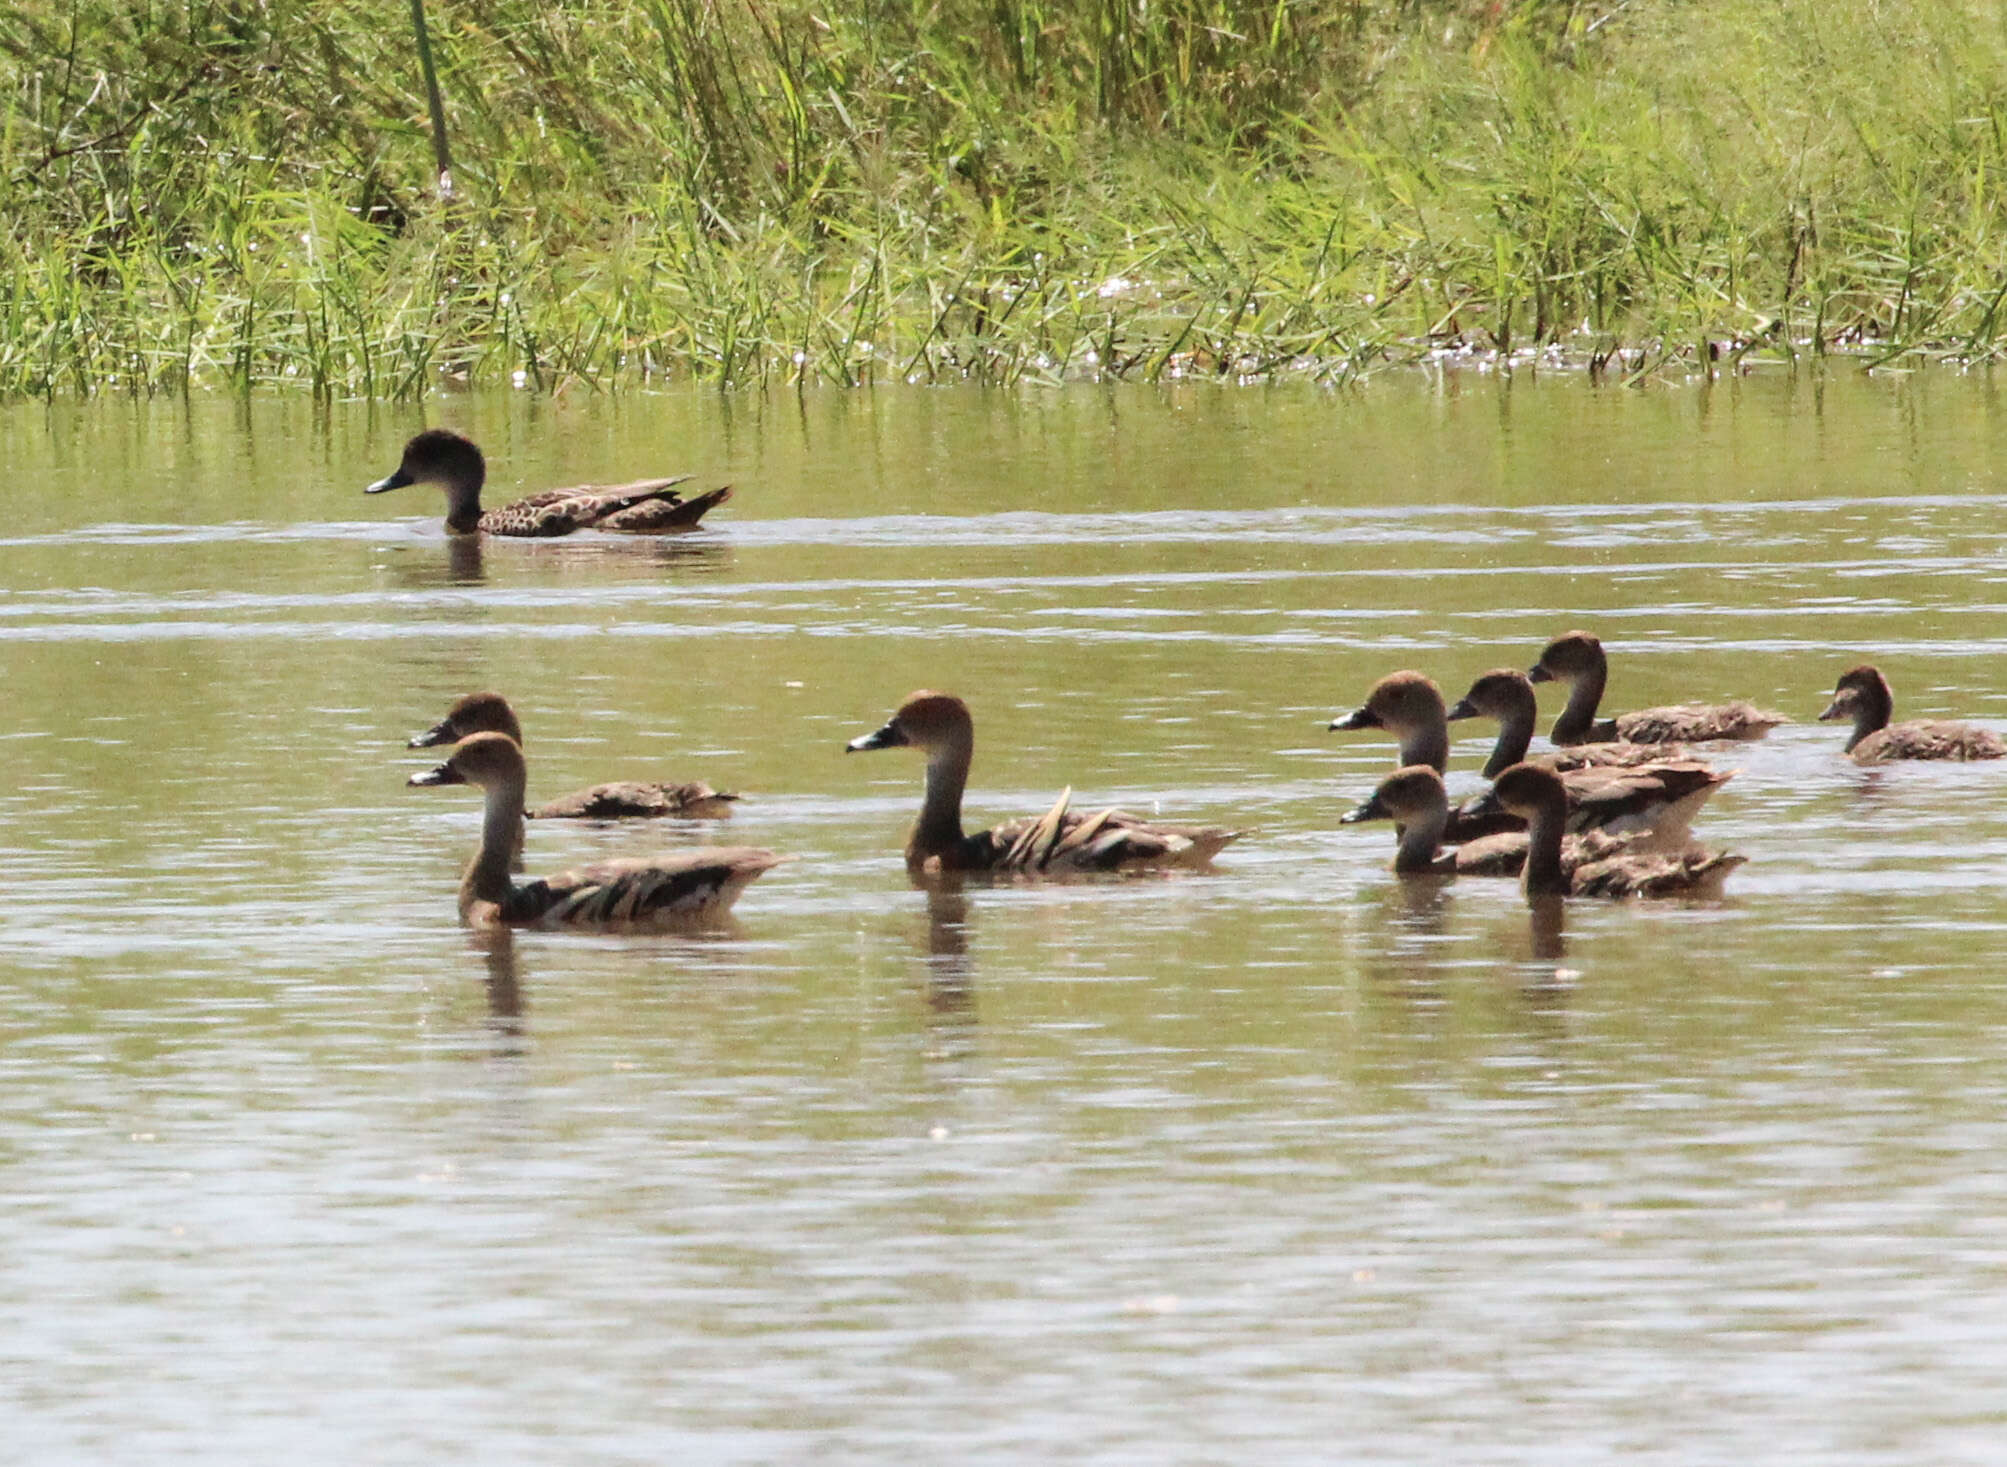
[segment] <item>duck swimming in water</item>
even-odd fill
[[[1761,738],[1772,728],[1790,721],[1780,714],[1765,711],[1741,701],[1718,705],[1687,704],[1649,708],[1598,721],[1595,715],[1607,682],[1607,660],[1600,641],[1588,632],[1573,631],[1551,641],[1527,675],[1532,684],[1556,680],[1569,685],[1569,697],[1549,736],[1554,745],[1567,746],[1612,740],[1645,744],[1687,743]]]
[[[973,754],[973,719],[964,700],[947,693],[920,691],[909,695],[883,726],[846,744],[847,753],[912,746],[927,756],[925,797],[905,850],[908,868],[916,872],[941,873],[980,871],[1039,873],[1087,872],[1204,866],[1240,833],[1223,828],[1158,825],[1111,808],[1089,814],[1070,810],[1070,789],[1042,816],[1020,818],[972,835],[962,832],[961,803]]]
[[[1552,896],[1653,897],[1718,895],[1725,875],[1747,859],[1737,854],[1709,852],[1695,847],[1679,853],[1644,853],[1629,849],[1570,865],[1563,857],[1568,798],[1560,775],[1537,764],[1522,763],[1500,773],[1493,790],[1504,807],[1528,820],[1528,850],[1521,881],[1529,902]]]
[[[1819,715],[1819,721],[1851,720],[1853,728],[1844,750],[1857,762],[1865,764],[1909,760],[1991,761],[2007,755],[2007,743],[1990,731],[1966,723],[1937,720],[1915,720],[1892,725],[1893,693],[1885,676],[1874,665],[1862,664],[1842,673],[1828,707]]]
[[[662,817],[711,818],[728,816],[737,794],[720,792],[704,782],[678,783],[634,782],[604,783],[580,790],[525,811],[525,818],[595,820]],[[519,721],[508,701],[497,692],[471,692],[456,701],[441,721],[407,741],[413,749],[455,743],[481,731],[506,734],[520,746],[524,744]]]
[[[641,481],[621,486],[577,486],[547,490],[483,513],[479,501],[485,480],[485,459],[472,440],[446,429],[430,429],[413,436],[405,445],[398,470],[364,489],[371,495],[415,484],[432,484],[444,489],[447,499],[446,529],[451,533],[543,538],[567,535],[584,528],[639,534],[675,533],[694,529],[707,512],[731,497],[730,485],[686,498],[673,491],[688,475]]]
[[[458,904],[463,921],[478,927],[663,927],[722,917],[749,884],[784,860],[772,851],[748,847],[702,848],[649,858],[607,861],[517,886],[509,873],[523,816],[526,765],[521,749],[506,734],[483,732],[462,741],[438,768],[409,777],[411,786],[477,785],[485,796],[482,840],[459,885]]]

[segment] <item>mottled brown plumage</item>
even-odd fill
[[[1613,897],[1648,896],[1703,896],[1717,894],[1727,873],[1747,859],[1737,854],[1710,852],[1694,847],[1677,853],[1642,852],[1630,846],[1569,864],[1562,855],[1568,802],[1561,776],[1539,765],[1521,763],[1501,773],[1493,788],[1502,805],[1528,821],[1528,849],[1521,880],[1529,901],[1560,895]]]
[[[398,469],[365,489],[372,494],[420,483],[437,484],[447,495],[446,527],[451,533],[543,538],[567,535],[584,528],[650,534],[679,532],[695,528],[705,513],[730,498],[729,485],[687,499],[673,491],[688,475],[638,481],[620,486],[585,485],[545,490],[483,513],[479,500],[485,480],[485,461],[478,447],[463,435],[432,428],[416,435],[406,443]]]
[[[525,812],[527,818],[621,819],[666,817],[713,818],[728,816],[736,794],[717,791],[704,782],[674,783],[612,782],[578,790]],[[421,748],[454,743],[480,732],[504,733],[521,747],[523,740],[519,722],[507,700],[500,694],[485,691],[466,695],[456,701],[438,724],[409,740],[408,747]]]
[[[678,926],[723,916],[748,884],[783,861],[772,851],[748,847],[704,848],[647,858],[603,862],[518,886],[510,877],[510,864],[522,819],[526,768],[521,749],[505,734],[484,731],[460,742],[443,765],[410,778],[412,786],[475,784],[484,791],[483,839],[460,884],[458,903],[462,919],[473,926],[596,927]]]
[[[1838,681],[1830,704],[1819,716],[1820,721],[1852,720],[1853,728],[1844,750],[1857,762],[1865,764],[1910,760],[1971,761],[1999,759],[2007,755],[2007,742],[1990,731],[1966,723],[1940,720],[1916,720],[1892,724],[1893,696],[1889,682],[1874,665],[1862,664],[1846,671]]]
[[[965,702],[951,694],[923,691],[910,695],[882,728],[848,742],[848,752],[912,746],[927,754],[926,789],[922,810],[909,838],[906,853],[909,869],[925,872],[985,871],[1047,874],[1203,866],[1240,833],[1222,828],[1159,825],[1111,808],[1087,814],[1070,810],[1070,789],[1043,815],[1015,820],[972,835],[962,832],[961,802],[973,753],[973,721]]]
[[[1569,698],[1549,737],[1558,747],[1613,740],[1645,744],[1691,743],[1760,738],[1789,719],[1740,701],[1716,705],[1689,704],[1654,707],[1599,721],[1594,717],[1607,683],[1607,660],[1599,640],[1588,632],[1575,631],[1551,641],[1527,676],[1531,682],[1559,681],[1569,685]]]

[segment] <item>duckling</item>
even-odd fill
[[[608,861],[517,886],[510,877],[510,863],[523,816],[526,764],[520,747],[504,733],[482,731],[460,742],[443,765],[409,777],[410,786],[474,784],[484,791],[485,813],[481,844],[462,877],[457,900],[462,920],[475,927],[536,927],[673,926],[722,916],[750,883],[785,859],[768,850],[748,847],[703,848],[651,858]]]
[[[447,497],[446,529],[454,535],[480,533],[518,537],[556,537],[586,528],[633,533],[665,533],[692,530],[707,512],[731,497],[730,485],[685,499],[673,490],[690,476],[640,481],[622,486],[577,486],[547,490],[483,513],[479,499],[485,480],[485,459],[472,440],[449,430],[429,428],[406,442],[398,470],[364,489],[371,495],[422,482],[442,487]]]
[[[1112,808],[1089,814],[1071,811],[1069,788],[1043,816],[1021,818],[975,834],[963,834],[961,804],[973,752],[973,719],[961,698],[941,692],[919,691],[908,696],[882,728],[849,741],[847,753],[912,745],[927,754],[926,787],[922,810],[906,845],[907,866],[916,873],[971,871],[1075,872],[1204,866],[1240,833],[1222,828],[1154,825]]]
[[[1494,748],[1481,773],[1492,780],[1507,767],[1526,760],[1537,720],[1537,698],[1529,676],[1513,668],[1498,668],[1477,677],[1464,697],[1447,710],[1448,722],[1483,716],[1495,719],[1501,724]],[[1684,756],[1682,746],[1619,742],[1584,743],[1542,754],[1533,760],[1563,773],[1590,766],[1636,765]]]
[[[1783,715],[1764,711],[1742,701],[1719,705],[1675,705],[1643,709],[1598,722],[1594,717],[1607,682],[1607,661],[1599,640],[1588,632],[1573,631],[1551,641],[1527,676],[1531,682],[1561,681],[1571,685],[1568,701],[1549,734],[1553,743],[1563,747],[1592,742],[1616,740],[1643,744],[1758,739],[1772,728],[1789,721]]]
[[[716,818],[728,816],[738,794],[717,791],[703,781],[683,783],[613,782],[582,789],[524,812],[526,818],[616,819],[673,816],[689,818]],[[501,694],[483,691],[458,698],[441,721],[407,741],[410,748],[424,748],[457,742],[479,732],[498,732],[523,745],[521,728],[511,706]]]
[[[1676,854],[1647,854],[1626,848],[1569,866],[1564,861],[1563,844],[1568,797],[1560,775],[1537,764],[1521,763],[1501,773],[1493,788],[1503,807],[1529,821],[1528,850],[1521,880],[1529,903],[1551,896],[1717,896],[1727,873],[1747,859],[1734,853],[1713,853],[1695,847]]]
[[[1844,750],[1857,762],[1866,764],[1903,760],[1990,760],[2007,756],[2007,743],[1994,733],[1966,723],[1935,720],[1915,720],[1892,725],[1893,697],[1889,683],[1874,665],[1861,664],[1840,675],[1830,704],[1819,716],[1819,721],[1852,720],[1853,728]]]

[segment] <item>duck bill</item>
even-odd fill
[[[1843,696],[1836,696],[1818,716],[1817,721],[1823,722],[1844,720],[1852,717],[1851,701]]]
[[[407,782],[409,786],[429,787],[466,784],[468,782],[463,774],[449,762],[438,766],[433,769],[412,775]]]
[[[416,481],[400,467],[400,468],[389,475],[367,486],[364,491],[367,494],[376,494],[411,485]]]
[[[428,730],[412,736],[407,743],[407,748],[414,749],[433,747],[459,742],[459,737],[450,720],[443,720]]]
[[[1376,791],[1376,793],[1341,817],[1339,823],[1347,825],[1389,818],[1389,814]]]
[[[1550,682],[1555,680],[1554,674],[1542,664],[1537,664],[1529,669],[1526,675],[1529,681],[1535,684]]]
[[[1331,721],[1327,728],[1333,731],[1367,729],[1384,727],[1381,721],[1369,708],[1363,706],[1348,715]]]
[[[887,723],[872,733],[851,740],[845,745],[846,752],[860,752],[905,746],[910,742],[895,720]]]
[[[1474,707],[1469,698],[1461,699],[1447,710],[1446,717],[1447,721],[1456,721],[1473,718],[1480,716],[1479,710]]]

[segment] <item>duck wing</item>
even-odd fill
[[[1626,742],[1653,744],[1753,739],[1763,737],[1770,729],[1790,721],[1781,714],[1762,710],[1747,702],[1737,701],[1718,705],[1672,705],[1645,709],[1621,715],[1615,721],[1616,738]]]
[[[729,485],[685,498],[669,492],[617,510],[595,521],[593,527],[607,531],[638,534],[671,533],[694,529],[708,512],[731,498],[733,489]]]
[[[603,862],[535,881],[515,889],[498,910],[499,919],[507,924],[549,927],[631,925],[685,921],[723,915],[747,885],[785,859],[771,851],[748,847],[713,847],[656,857]]]
[[[1949,721],[1917,720],[1887,726],[1863,738],[1850,755],[1859,764],[1904,760],[1932,760],[1967,761],[1996,759],[2007,755],[2007,744],[1992,732],[1970,724]]]
[[[729,804],[739,798],[736,794],[717,791],[704,782],[681,783],[611,782],[575,791],[525,813],[529,818],[597,820],[675,816],[720,816],[729,814]]]

